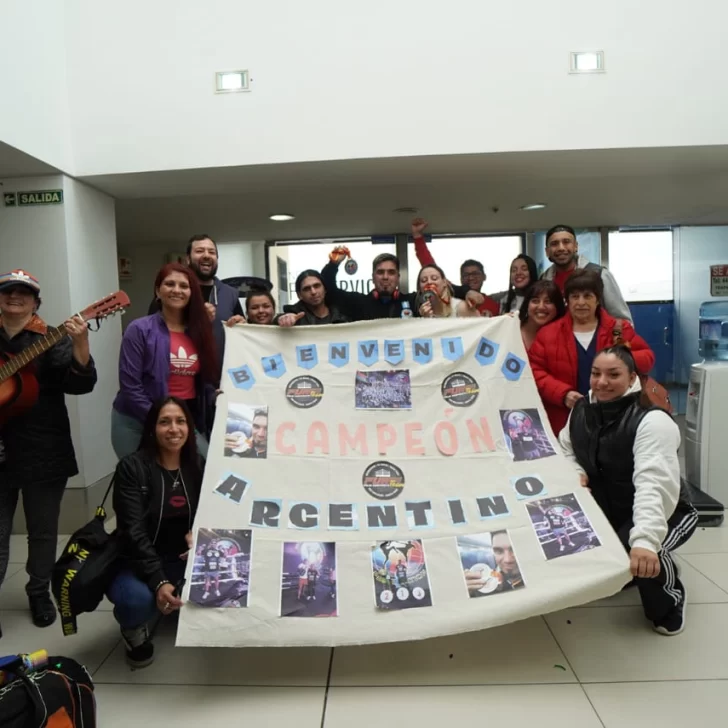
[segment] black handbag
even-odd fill
[[[121,548],[117,530],[110,534],[105,531],[104,523],[106,516],[104,505],[113,486],[113,476],[101,504],[97,509],[94,518],[72,535],[54,566],[51,579],[52,592],[60,615],[64,635],[68,636],[77,633],[76,617],[80,614],[94,611],[102,601],[106,592],[117,572]]]
[[[14,680],[0,687],[0,725],[6,728],[94,728],[96,724],[96,709],[93,682],[86,668],[70,658],[53,656],[48,658],[48,665],[33,671],[18,668]]]

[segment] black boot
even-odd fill
[[[38,595],[29,595],[29,602],[32,619],[34,625],[41,628],[50,626],[56,621],[56,608],[48,593]]]
[[[141,669],[151,665],[154,659],[154,647],[150,637],[149,630],[145,624],[140,627],[132,629],[122,629],[121,634],[126,647],[126,662],[133,670],[137,669]]]

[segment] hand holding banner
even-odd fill
[[[341,645],[419,639],[486,628],[609,596],[630,580],[628,557],[593,498],[563,456],[544,416],[515,319],[501,316],[494,319],[433,319],[290,328],[255,326],[228,328],[223,383],[195,527],[196,542],[190,561],[176,644],[186,646]]]

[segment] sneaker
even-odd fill
[[[29,604],[33,623],[36,627],[43,628],[50,626],[56,621],[57,614],[55,606],[48,593],[44,593],[46,594],[29,596]]]
[[[565,547],[562,543],[559,548],[559,551],[562,552],[565,550]]]
[[[217,597],[220,597],[221,596],[220,591],[216,589],[216,593],[215,591]]]
[[[209,592],[204,592],[202,598],[204,600],[208,599],[209,595]]]
[[[680,634],[684,630],[687,601],[687,594],[683,591],[683,601],[678,605],[674,606],[660,622],[653,622],[653,630],[658,633],[665,636],[675,636]]]
[[[150,665],[154,659],[154,647],[152,642],[149,637],[148,630],[146,626],[134,629],[122,629],[121,634],[126,646],[126,653],[125,658],[128,665],[133,669],[141,669]]]

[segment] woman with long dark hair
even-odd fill
[[[530,350],[538,332],[542,327],[564,316],[566,312],[566,308],[562,294],[552,281],[538,281],[527,289],[519,311],[519,318],[521,322],[521,334],[526,351]]]
[[[680,435],[678,426],[667,412],[652,405],[641,389],[637,364],[630,348],[621,342],[600,351],[591,364],[589,394],[576,403],[559,438],[564,454],[572,462],[627,550],[630,557],[630,570],[639,589],[645,614],[656,632],[669,637],[683,631],[685,620],[685,591],[670,553],[688,540],[696,528],[698,517],[681,482],[678,454]]]
[[[493,299],[499,304],[501,315],[520,311],[522,305],[527,292],[538,280],[537,266],[535,260],[529,256],[522,253],[515,257],[510,268],[509,289],[492,295]]]
[[[174,592],[184,573],[187,554],[191,546],[192,525],[199,500],[202,478],[202,464],[197,452],[192,416],[186,402],[174,396],[168,396],[153,404],[147,414],[138,451],[122,458],[116,468],[113,500],[123,557],[121,567],[106,595],[115,606],[114,615],[121,628],[122,636],[126,644],[126,660],[132,667],[139,668],[149,665],[153,659],[153,649],[147,626],[158,611],[166,615],[178,609],[183,604]]]
[[[211,321],[205,307],[197,278],[189,268],[176,263],[170,263],[161,268],[155,280],[155,293],[161,304],[159,313],[137,319],[128,326],[123,336],[119,361],[119,391],[113,405],[112,416],[112,445],[119,458],[136,451],[146,417],[154,402],[171,395],[183,400],[192,412],[198,439],[198,447],[204,455],[207,450],[207,438],[211,429],[216,387],[219,382],[219,365]]]

